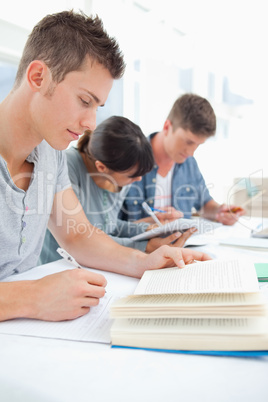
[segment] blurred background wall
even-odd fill
[[[30,0],[11,0],[0,5],[0,102],[12,87],[19,59],[28,34],[36,23],[47,14],[69,9],[82,10],[88,14],[98,14],[102,19],[109,34],[117,38],[127,63],[126,73],[121,80],[115,82],[107,103],[98,113],[97,123],[114,114],[126,116],[140,125],[145,135],[160,130],[169,111],[176,98],[186,92],[196,93],[207,98],[213,106],[217,116],[217,133],[196,151],[196,158],[212,195],[218,202],[232,202],[237,193],[244,191],[248,198],[257,190],[250,184],[257,181],[260,189],[268,175],[267,150],[267,112],[268,64],[267,51],[268,25],[266,21],[266,0],[185,0],[47,0],[45,4]]]

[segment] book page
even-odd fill
[[[176,293],[232,293],[259,292],[258,282],[254,264],[245,260],[211,260],[204,262],[191,264],[182,269],[176,268],[169,268],[157,270],[149,270],[144,273],[136,289],[134,294],[160,294],[165,293],[169,294]]]
[[[254,335],[267,333],[267,317],[258,317],[256,318],[242,318],[238,319],[228,318],[209,318],[205,319],[193,318],[140,318],[120,319],[116,319],[113,324],[111,330],[112,337],[118,330],[122,334],[136,334],[134,333],[145,334],[150,333],[155,335],[168,334],[206,334],[210,335],[215,334],[223,335],[228,334],[244,335],[249,334]]]
[[[265,306],[265,299],[262,293],[258,292],[259,293],[225,293],[181,294],[166,294],[138,295],[131,295],[126,297],[120,298],[113,303],[111,307],[111,311],[116,310],[117,307],[121,308],[123,307],[127,309],[130,307],[144,308],[149,307],[155,307],[160,308],[161,306],[170,307],[189,307],[210,306],[216,307],[219,306],[250,306],[254,305],[261,306]]]
[[[211,317],[227,318],[231,317],[236,318],[262,316],[267,316],[267,311],[266,302],[261,292],[256,293],[229,293],[185,294],[138,295],[134,295],[119,299],[111,305],[110,314],[111,318],[151,318],[156,317],[161,318],[174,317],[184,317],[213,318]]]

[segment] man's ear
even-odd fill
[[[164,124],[163,129],[164,134],[166,135],[169,131],[171,129],[172,131],[172,122],[171,124],[170,120],[167,119]]]
[[[97,160],[95,162],[96,169],[97,169],[99,173],[108,173],[109,171],[109,169],[101,162]]]
[[[50,78],[50,72],[48,68],[44,62],[37,60],[33,60],[29,65],[27,69],[26,75],[27,81],[32,91],[37,92],[41,90],[44,86],[46,87],[48,83],[47,82],[48,78]]]

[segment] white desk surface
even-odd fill
[[[234,402],[240,401],[268,402],[268,357],[256,358],[243,358],[187,355],[127,349],[113,349],[107,344],[80,342],[23,336],[0,334],[0,402],[81,402],[85,401],[150,402],[196,401],[207,402]],[[213,243],[199,248],[219,258],[246,256],[254,262],[268,261],[268,251],[255,251],[219,246],[215,240]],[[219,236],[247,236],[253,223],[242,219],[233,227],[223,227]],[[124,294],[133,292],[138,282],[136,279],[126,277],[120,280],[120,286],[124,283]],[[116,289],[118,278],[117,274],[105,273],[108,280],[107,290]],[[42,268],[49,271],[50,264]]]

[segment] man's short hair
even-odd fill
[[[104,30],[102,20],[97,16],[94,18],[88,16],[82,12],[76,13],[71,10],[49,15],[43,18],[33,29],[26,42],[21,60],[19,65],[15,82],[15,87],[19,86],[29,64],[34,60],[41,60],[48,66],[52,74],[52,78],[55,83],[60,83],[68,72],[80,70],[87,55],[92,61],[96,61],[108,69],[113,79],[121,78],[124,72],[125,66],[123,56],[115,39],[108,36],[107,32]]]
[[[214,135],[216,131],[216,117],[213,109],[209,102],[204,98],[198,95],[192,94],[184,94],[176,100],[167,118],[172,124],[174,130],[180,127],[191,132],[196,135],[200,135],[208,137]]]

